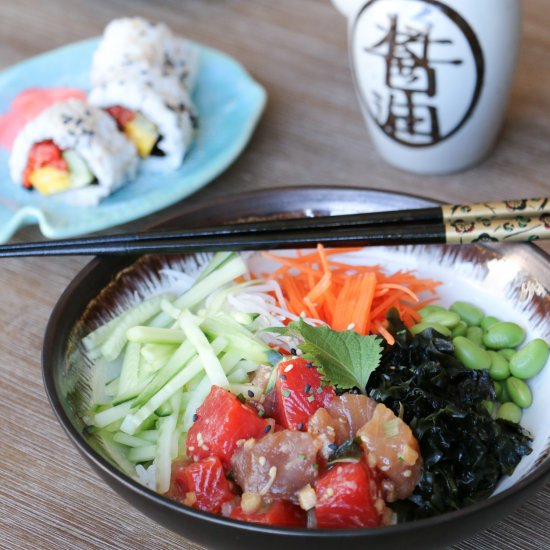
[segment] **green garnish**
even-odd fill
[[[325,376],[324,380],[342,389],[357,387],[363,392],[371,374],[379,365],[383,348],[380,339],[375,335],[364,336],[350,330],[340,332],[331,329],[327,326],[313,327],[301,319],[290,324],[288,328],[302,337],[303,343],[299,346],[303,353],[303,358],[314,363]]]
[[[397,436],[399,432],[399,418],[393,418],[395,419],[388,420],[383,423],[383,427],[384,435],[389,438]]]

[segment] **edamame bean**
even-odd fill
[[[481,321],[484,317],[484,312],[479,308],[473,304],[463,301],[456,301],[451,305],[450,310],[457,313],[460,317],[467,325],[472,326],[480,326]]]
[[[438,311],[448,311],[443,307],[438,305],[432,304],[430,304],[425,306],[418,310],[418,312],[422,318],[423,318],[431,313]]]
[[[460,322],[452,329],[452,336],[453,338],[457,336],[466,336],[468,326],[462,321],[458,321]]]
[[[437,311],[437,310],[429,313],[421,319],[423,322],[440,324],[449,328],[454,328],[460,321],[460,316],[456,313],[445,310]]]
[[[547,342],[541,339],[534,339],[528,343],[514,354],[510,360],[510,370],[513,376],[522,379],[531,378],[540,372],[547,362],[550,355],[550,351]]]
[[[501,354],[503,356],[508,360],[506,361],[510,361],[511,357],[516,353],[516,350],[512,348],[505,348],[497,351],[497,353]]]
[[[507,379],[510,375],[510,371],[509,364],[505,357],[495,351],[489,350],[488,352],[491,358],[491,365],[489,369],[489,374],[493,380],[503,380]]]
[[[437,323],[420,322],[409,329],[412,335],[416,335],[428,328],[432,328],[444,336],[451,337],[451,330],[447,327]]]
[[[467,328],[466,337],[480,347],[483,346],[483,330],[479,327],[475,326],[471,326]]]
[[[500,320],[493,316],[487,316],[482,319],[480,324],[481,328],[485,331],[491,326],[499,321]]]
[[[531,406],[533,399],[531,391],[526,383],[518,378],[511,376],[505,382],[508,393],[512,401],[521,408],[526,408]]]
[[[515,403],[511,402],[504,402],[499,408],[497,412],[496,417],[502,419],[507,420],[511,422],[518,423],[521,421],[522,411]]]
[[[483,335],[483,344],[488,348],[497,350],[504,348],[511,348],[516,347],[522,343],[525,337],[525,332],[521,326],[511,322],[503,322],[502,321],[491,325]]]
[[[468,368],[477,370],[488,369],[491,365],[491,358],[487,351],[477,345],[466,337],[459,336],[451,340],[455,348],[455,356]]]
[[[502,396],[504,383],[503,383],[499,381],[494,381],[493,383],[497,400],[502,403],[501,396]]]
[[[483,405],[489,413],[491,415],[493,415],[495,407],[495,403],[491,401],[487,400],[483,400],[482,403]]]
[[[498,400],[500,403],[504,403],[510,401],[512,401],[511,400],[505,381],[501,381],[501,391]]]

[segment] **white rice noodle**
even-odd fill
[[[23,176],[32,146],[42,141],[51,140],[62,150],[74,150],[82,157],[98,182],[81,188],[56,193],[55,197],[69,204],[83,206],[92,206],[121,186],[128,180],[134,178],[138,167],[138,159],[134,146],[119,132],[113,119],[102,110],[76,99],[71,99],[53,105],[25,125],[15,140],[9,162],[12,180],[20,186],[23,182]]]
[[[191,100],[186,91],[169,79],[155,78],[153,70],[135,73],[133,69],[125,68],[118,71],[118,78],[104,83],[92,89],[89,96],[89,102],[98,107],[105,108],[117,105],[139,112],[156,125],[161,136],[157,146],[166,156],[150,156],[144,159],[142,166],[144,170],[165,172],[176,170],[180,166],[193,135],[193,108]]]
[[[158,76],[174,79],[181,85],[192,91],[196,78],[198,67],[198,51],[190,42],[176,35],[164,23],[153,23],[139,17],[129,17],[112,20],[106,27],[101,41],[94,54],[91,75],[93,87],[101,85],[111,80],[113,73],[124,67],[132,67],[135,63],[142,68],[158,69]]]

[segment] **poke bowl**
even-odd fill
[[[164,277],[183,266],[188,271],[201,262],[200,257],[152,256],[96,258],[79,273],[60,298],[48,323],[43,352],[43,374],[47,394],[56,415],[72,442],[96,472],[118,493],[147,516],[192,541],[210,548],[240,548],[248,544],[260,544],[266,548],[331,548],[341,540],[352,549],[371,544],[378,548],[391,548],[398,544],[438,548],[465,538],[506,516],[543,485],[550,475],[550,427],[544,423],[545,396],[550,386],[550,368],[543,369],[528,381],[533,400],[523,411],[521,426],[531,435],[530,450],[517,460],[510,476],[502,475],[487,497],[454,509],[406,521],[383,525],[378,522],[369,527],[339,528],[312,525],[293,527],[242,520],[242,515],[214,513],[198,509],[195,500],[162,496],[148,481],[142,464],[137,476],[130,463],[120,456],[120,445],[106,444],[90,421],[90,406],[97,401],[98,383],[96,357],[92,357],[82,342],[89,334],[131,306],[159,292]],[[361,252],[359,264],[366,261],[392,273],[413,271],[418,277],[443,282],[437,289],[438,299],[445,308],[458,301],[467,301],[482,307],[488,317],[494,316],[523,327],[527,333],[525,342],[550,339],[548,257],[532,245],[488,245],[377,247]],[[425,207],[435,203],[418,197],[364,189],[325,187],[297,187],[288,189],[259,191],[186,210],[161,224],[167,229],[204,224],[205,215],[211,224],[271,217],[334,214]],[[275,268],[256,254],[257,272],[273,272]],[[474,369],[475,381],[490,380],[485,371]],[[203,413],[199,402],[191,421],[197,423]],[[102,393],[114,375],[102,375]],[[201,441],[199,445],[207,449],[213,439]],[[147,467],[153,460],[144,456],[142,463]],[[126,436],[119,436],[114,442],[128,441]],[[289,351],[294,357],[301,352],[293,349]]]

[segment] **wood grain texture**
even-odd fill
[[[268,107],[250,146],[227,172],[187,202],[196,203],[247,190],[296,184],[353,185],[421,194],[447,202],[477,201],[549,194],[550,154],[550,13],[546,0],[524,1],[524,31],[521,54],[506,124],[495,152],[486,161],[469,171],[445,177],[418,177],[390,167],[379,158],[369,140],[357,105],[347,61],[345,22],[326,0],[255,0],[165,0],[152,2],[145,0],[20,0],[0,2],[0,68],[63,44],[100,34],[105,24],[114,17],[132,14],[169,22],[175,30],[236,56],[266,88],[269,95]],[[65,286],[86,262],[86,258],[3,260],[0,269],[0,479],[0,548],[46,548],[195,549],[194,545],[156,525],[123,501],[90,470],[66,438],[50,410],[41,382],[40,351],[48,315]],[[545,487],[513,515],[488,530],[454,547],[458,549],[541,549],[550,547],[548,516],[550,489]],[[138,230],[178,210],[176,206],[116,230]],[[17,234],[16,241],[41,239],[37,228],[29,227]]]

